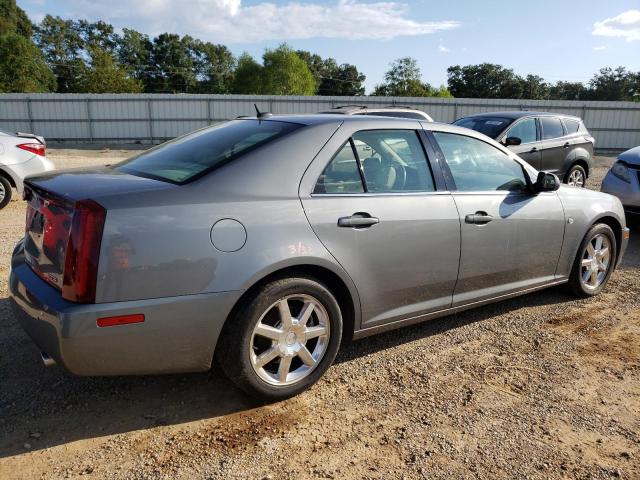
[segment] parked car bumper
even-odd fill
[[[20,242],[13,253],[9,284],[11,302],[16,316],[25,330],[43,353],[76,375],[129,375],[205,371],[210,368],[217,339],[228,314],[242,293],[240,291],[180,296],[176,297],[96,304],[77,304],[64,300],[58,291],[38,277],[24,261],[22,242]],[[96,326],[99,318],[142,313],[145,319],[142,323],[104,327]]]
[[[626,211],[636,213],[640,212],[640,183],[638,175],[638,171],[634,169],[630,169],[630,184],[613,175],[610,170],[606,175],[602,182],[601,191],[618,197]]]

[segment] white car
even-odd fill
[[[23,181],[26,176],[50,171],[55,169],[53,163],[46,158],[46,144],[44,138],[36,135],[25,133],[10,133],[0,130],[0,209],[4,208],[12,198],[12,187],[21,195],[23,190]]]

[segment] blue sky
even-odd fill
[[[37,22],[47,13],[68,18],[108,21],[118,28],[129,27],[153,35],[167,31],[225,44],[237,55],[246,50],[258,59],[264,50],[287,41],[293,48],[310,50],[324,57],[334,57],[340,63],[353,63],[367,75],[367,92],[382,80],[390,62],[399,57],[410,56],[417,59],[425,81],[437,85],[445,83],[447,66],[489,62],[503,64],[520,74],[535,73],[552,82],[562,80],[586,82],[601,67],[622,65],[631,70],[640,71],[640,0],[602,1],[522,1],[422,0],[411,1],[379,0],[290,1],[286,0],[110,0],[106,2],[91,0],[18,0],[18,4]]]

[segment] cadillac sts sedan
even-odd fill
[[[538,171],[500,144],[475,131],[450,125],[382,117],[333,115],[275,116],[263,114],[205,128],[154,148],[111,167],[56,172],[29,179],[24,185],[27,203],[26,233],[13,252],[9,286],[17,316],[48,364],[58,363],[77,375],[117,375],[207,371],[214,363],[241,388],[259,398],[274,400],[297,394],[317,381],[332,363],[341,343],[563,283],[577,296],[594,296],[604,288],[626,249],[629,234],[620,200],[607,194],[561,185],[555,175]]]

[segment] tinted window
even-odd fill
[[[333,158],[319,178],[313,193],[326,193],[330,194],[351,193],[362,193],[364,190],[357,160],[354,153],[351,142],[346,142]]]
[[[565,129],[566,127],[567,133],[568,134],[572,134],[578,132],[580,126],[580,122],[576,120],[570,119],[564,119]]]
[[[357,132],[352,138],[361,163],[368,192],[435,191],[434,184],[424,151],[415,131],[407,130],[373,130]]]
[[[512,123],[512,119],[497,117],[470,117],[466,118],[462,118],[453,123],[455,125],[471,129],[482,133],[494,139],[497,138],[500,133],[504,131],[507,126]]]
[[[560,137],[564,136],[562,124],[559,118],[555,117],[540,117],[540,120],[542,128],[542,136],[543,140],[551,139]]]
[[[301,127],[300,125],[276,121],[236,120],[213,127],[199,130],[158,146],[119,164],[116,168],[123,171],[178,183],[182,183],[256,148]]]
[[[526,188],[526,181],[522,167],[515,161],[496,148],[478,139],[456,134],[433,132],[444,155],[457,187],[458,191],[493,191],[497,190],[518,191]]]
[[[527,118],[518,122],[512,127],[509,130],[506,135],[506,137],[515,137],[520,138],[523,144],[534,142],[537,140],[537,132],[536,123],[534,118]]]

